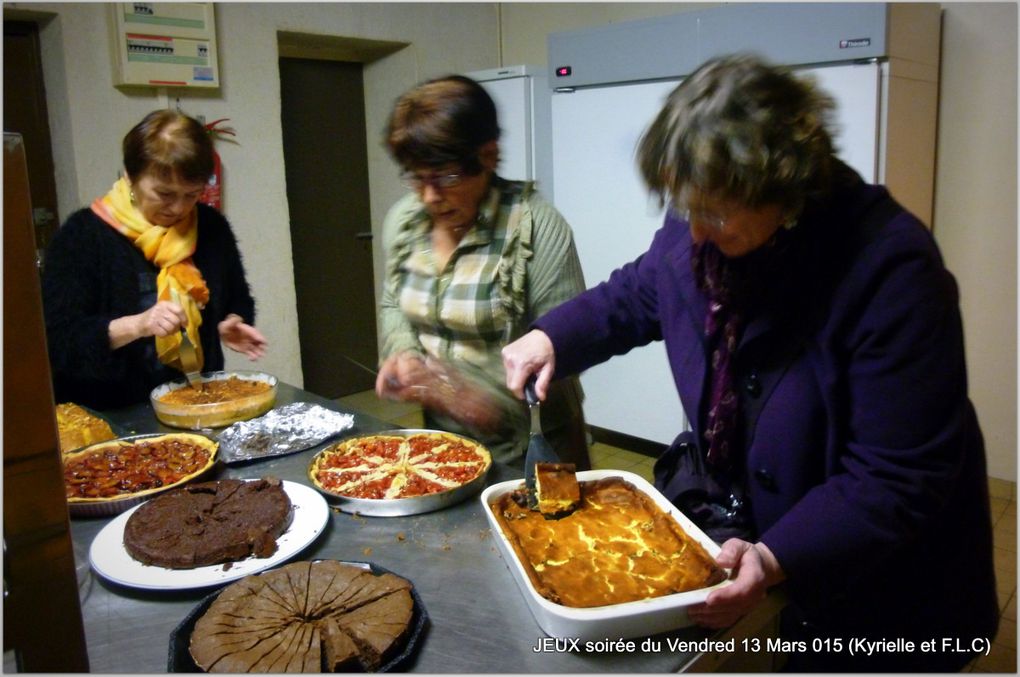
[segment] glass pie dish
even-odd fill
[[[277,395],[277,378],[266,373],[250,371],[219,371],[201,373],[200,378],[204,389],[200,391],[192,388],[187,380],[183,378],[160,385],[151,391],[150,400],[157,419],[169,426],[193,430],[222,427],[262,415],[274,406]]]

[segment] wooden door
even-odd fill
[[[35,228],[35,247],[41,254],[57,229],[57,205],[51,144],[37,27],[34,23],[18,21],[4,21],[4,94],[3,113],[4,131],[20,133],[24,142],[32,201],[32,217]]]
[[[373,368],[378,361],[376,326],[363,81],[361,64],[310,59],[280,58],[283,139],[304,388],[332,399],[373,388],[375,377],[351,363],[345,356]]]
[[[41,285],[36,269],[27,172],[22,141],[18,135],[4,133],[3,278],[3,448],[4,470],[3,512],[4,564],[4,649],[15,649],[19,672],[88,672],[88,663],[66,501],[42,311]]]

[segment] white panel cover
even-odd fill
[[[486,81],[480,83],[493,99],[496,105],[501,134],[500,143],[501,160],[497,172],[502,177],[514,180],[531,180],[535,178],[531,152],[532,144],[531,133],[531,106],[528,76]]]
[[[813,77],[819,86],[836,100],[837,108],[835,118],[834,138],[838,156],[862,175],[865,181],[873,183],[878,180],[878,165],[880,94],[880,67],[878,63],[865,63],[813,68],[805,71]]]
[[[636,168],[636,143],[678,81],[585,89],[552,95],[554,203],[573,228],[586,282],[589,288],[606,279],[612,271],[646,251],[656,230],[661,226],[664,212],[654,199],[650,199]],[[658,341],[588,370],[581,378],[586,395],[585,412],[588,424],[667,444],[687,425],[668,366],[664,346]]]

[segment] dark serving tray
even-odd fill
[[[224,588],[222,588],[207,596],[192,610],[170,634],[168,661],[168,672],[202,672],[192,658],[189,648],[191,635],[197,621],[208,609]],[[413,657],[428,625],[428,613],[412,581],[411,593],[413,601],[413,612],[408,635],[402,650],[379,668],[378,672],[396,672],[403,671]],[[354,561],[338,560],[342,563],[366,569],[376,575],[394,572],[371,563]]]

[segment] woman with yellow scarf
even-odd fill
[[[110,191],[69,217],[52,241],[44,261],[43,292],[48,345],[57,401],[72,401],[101,409],[146,401],[153,387],[181,375],[179,352],[183,330],[196,347],[202,372],[223,369],[224,359],[221,343],[255,361],[265,353],[266,340],[254,326],[255,309],[234,235],[226,219],[216,210],[198,202],[214,164],[212,142],[201,123],[179,112],[159,109],[147,116],[123,138],[124,175],[114,183]]]

